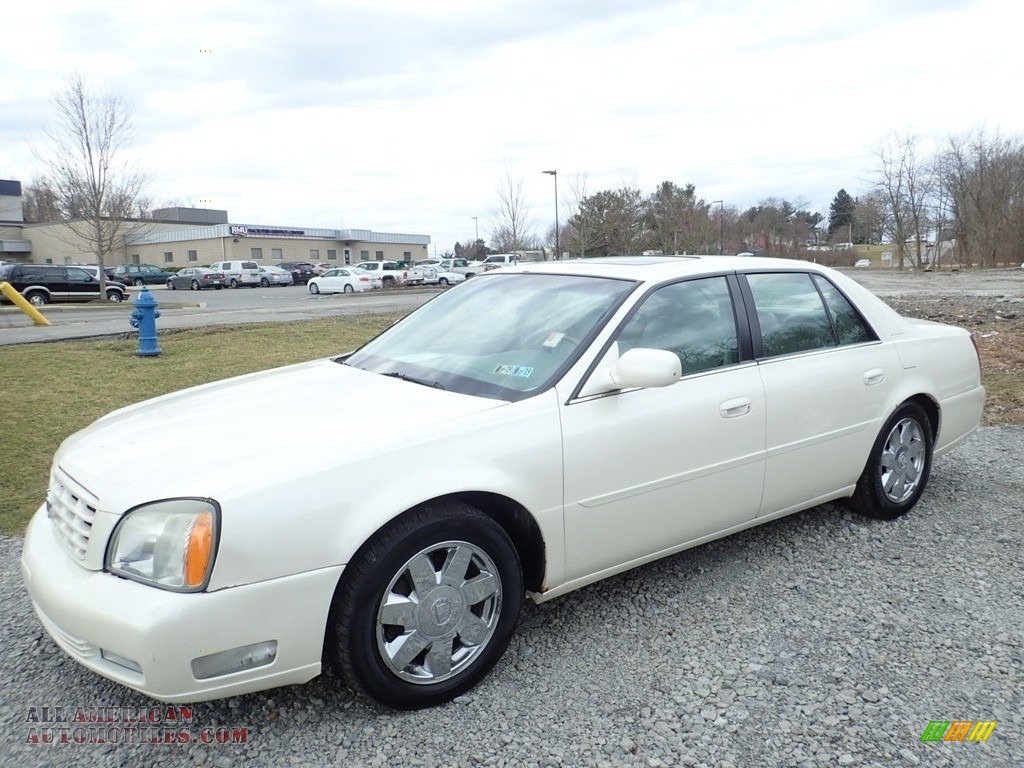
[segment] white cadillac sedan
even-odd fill
[[[327,658],[353,689],[394,708],[418,708],[450,700],[476,684],[500,659],[516,625],[524,594],[541,602],[641,564],[837,498],[867,516],[890,519],[910,511],[925,490],[933,458],[956,447],[978,425],[985,396],[976,349],[966,330],[902,317],[842,273],[805,262],[713,256],[592,259],[512,266],[487,273],[440,295],[353,353],[197,387],[118,410],[64,441],[54,460],[47,498],[30,523],[23,550],[22,574],[40,620],[61,649],[95,672],[165,702],[192,702],[309,681]],[[320,411],[317,430],[274,430],[224,402],[290,403],[325,396],[343,405]],[[274,450],[274,473],[251,473],[253,451]],[[359,478],[363,493],[339,493],[344,477]],[[395,408],[367,408],[364,401],[400,403]],[[427,459],[445,455],[445,473]]]

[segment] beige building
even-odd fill
[[[301,261],[320,263],[354,264],[376,260],[413,261],[428,258],[429,235],[374,232],[360,229],[334,229],[230,223],[227,210],[180,208],[155,209],[152,219],[126,221],[114,241],[119,244],[105,259],[106,267],[126,263],[145,263],[174,268],[201,266],[228,259],[251,259],[267,264]],[[18,261],[60,264],[95,263],[87,245],[65,222],[26,223],[22,221],[21,183],[0,180],[0,261]]]

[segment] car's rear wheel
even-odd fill
[[[238,282],[236,279],[232,278],[229,283],[229,286],[233,289],[237,289],[238,287]]]
[[[26,300],[35,306],[44,306],[49,302],[49,298],[44,292],[34,291],[25,295]]]
[[[396,283],[394,277],[387,277],[383,279],[382,283],[384,289],[391,289],[395,287]]]
[[[448,278],[442,277],[438,280],[439,285],[447,287],[449,284]]]
[[[902,405],[886,423],[877,438],[849,505],[852,509],[864,515],[880,519],[894,519],[910,511],[922,495],[929,477],[932,459],[933,439],[931,422],[925,411],[915,403],[909,402]]]
[[[354,291],[354,287],[350,284],[345,284],[344,289],[344,293],[353,293]]]
[[[317,284],[313,283],[308,283],[307,285],[310,293],[316,295],[320,292]]]
[[[192,280],[190,285],[191,289],[191,290],[196,291],[200,290],[200,285],[198,281],[196,280]]]
[[[145,284],[143,279],[139,278],[137,278],[133,281],[133,285],[136,287],[141,287]]]
[[[118,303],[122,302],[124,297],[120,291],[114,290],[109,290],[107,293],[107,299],[111,302]]]
[[[389,523],[358,551],[347,566],[332,604],[327,652],[335,667],[352,688],[390,707],[413,709],[439,704],[457,697],[479,682],[493,667],[508,645],[518,619],[523,593],[523,577],[518,555],[507,533],[494,521],[470,505],[453,502],[438,506],[418,508]]]

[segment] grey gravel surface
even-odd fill
[[[1024,428],[994,427],[981,430],[955,452],[937,461],[926,496],[909,516],[889,524],[861,518],[830,504],[695,549],[539,606],[526,604],[519,632],[496,671],[469,695],[438,709],[408,713],[387,711],[354,697],[329,673],[308,684],[197,706],[188,733],[221,727],[248,728],[246,744],[103,745],[26,743],[47,724],[31,722],[46,707],[150,707],[153,702],[96,676],[67,659],[46,636],[31,610],[17,570],[21,539],[0,537],[0,767],[41,766],[538,766],[1024,766],[1024,557]],[[925,743],[919,738],[931,720],[995,720],[999,723],[986,743]]]

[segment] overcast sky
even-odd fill
[[[439,253],[475,235],[489,239],[504,173],[522,181],[536,233],[544,234],[554,222],[554,180],[540,172],[556,169],[562,221],[571,211],[573,181],[583,177],[590,192],[633,184],[647,195],[663,180],[695,185],[698,195],[742,210],[769,196],[802,201],[823,215],[840,187],[857,196],[871,184],[878,145],[889,131],[913,132],[934,142],[978,128],[1014,135],[1024,130],[1024,100],[1017,91],[1022,72],[1015,4],[1002,0],[849,0],[832,3],[791,0],[297,0],[286,2],[185,0],[169,3],[38,0],[6,4],[3,14],[4,45],[0,49],[0,177],[29,181],[39,170],[31,147],[45,147],[44,131],[53,115],[51,99],[77,70],[89,87],[123,96],[134,106],[134,157],[153,174],[147,193],[156,202],[228,209],[232,223],[363,229],[429,234]]]

